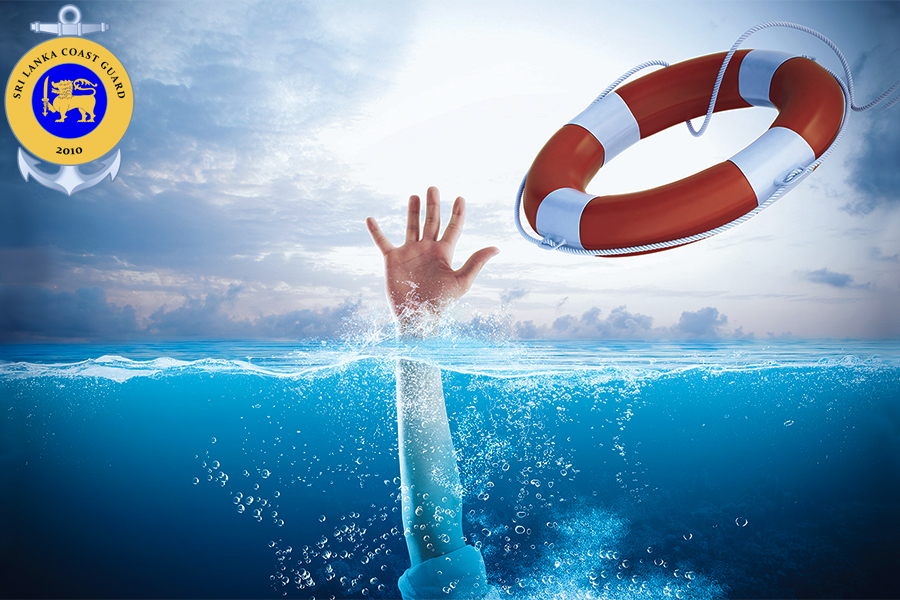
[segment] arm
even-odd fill
[[[440,372],[437,367],[410,360],[399,360],[397,370],[397,401],[403,521],[412,566],[453,551],[464,545],[461,521],[461,486],[444,403]],[[435,335],[441,313],[448,305],[468,291],[481,268],[498,250],[492,247],[475,252],[459,270],[452,270],[451,259],[465,218],[465,201],[460,197],[455,201],[450,222],[440,240],[439,194],[436,188],[428,188],[426,216],[421,238],[419,234],[420,197],[410,196],[405,243],[397,248],[389,242],[373,219],[367,219],[367,226],[376,244],[384,255],[388,296],[402,337],[422,338]]]
[[[443,397],[440,369],[432,365],[401,359],[397,368],[397,402],[401,481],[402,514],[405,534],[412,565],[453,551],[465,545],[462,527],[462,490]]]

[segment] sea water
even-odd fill
[[[204,597],[397,598],[397,578],[409,565],[400,514],[395,401],[395,361],[403,355],[439,365],[465,494],[463,525],[468,541],[483,552],[493,598],[868,598],[900,596],[900,344],[890,342],[760,342],[693,344],[578,342],[491,342],[454,338],[412,345],[397,342],[201,343],[89,345],[8,345],[0,347],[0,593],[5,597]]]

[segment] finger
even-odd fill
[[[372,238],[378,248],[380,249],[383,254],[386,254],[395,248],[385,236],[376,222],[373,218],[370,217],[366,219],[366,224]]]
[[[462,197],[458,197],[454,203],[450,221],[442,237],[442,241],[450,244],[452,250],[454,247],[461,234],[463,225],[465,220],[465,201]]]
[[[499,254],[499,249],[495,247],[488,247],[475,252],[460,269],[455,272],[456,276],[467,291],[470,288],[479,272],[490,258]]]
[[[437,187],[429,187],[427,192],[426,213],[422,239],[427,240],[436,241],[440,226],[440,196]]]
[[[409,200],[408,209],[406,235],[405,242],[415,242],[419,240],[420,199],[418,195],[412,195]]]

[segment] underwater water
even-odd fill
[[[759,342],[695,344],[576,342],[488,342],[448,339],[410,347],[395,342],[233,343],[0,346],[0,596],[11,597],[396,598],[398,576],[409,566],[400,517],[394,370],[397,357],[410,356],[441,365],[445,396],[463,483],[466,536],[484,554],[492,598],[888,598],[900,595],[900,344],[867,342]]]

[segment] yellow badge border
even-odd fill
[[[14,135],[25,148],[43,161],[63,165],[80,165],[103,157],[115,147],[125,134],[133,113],[133,89],[130,79],[121,63],[109,50],[97,43],[80,37],[60,37],[42,43],[29,50],[16,65],[10,77],[5,96],[7,117]],[[107,97],[107,108],[104,118],[92,132],[79,138],[63,138],[52,135],[42,127],[33,111],[32,97],[36,83],[49,69],[62,64],[78,64],[88,68],[97,75],[103,83]],[[98,56],[96,60],[62,55],[63,51],[69,54],[71,48]],[[54,51],[57,57],[34,65],[35,60]],[[111,69],[123,87],[117,91],[107,69]],[[21,98],[14,98],[17,86],[23,88],[19,93]],[[124,99],[117,96],[118,91],[124,91]],[[74,148],[81,148],[81,153],[73,154]],[[68,148],[71,154],[60,154]],[[36,70],[28,71],[31,65],[36,66]],[[29,76],[25,77],[22,71],[29,72]],[[101,68],[101,63],[106,63],[106,68]]]

